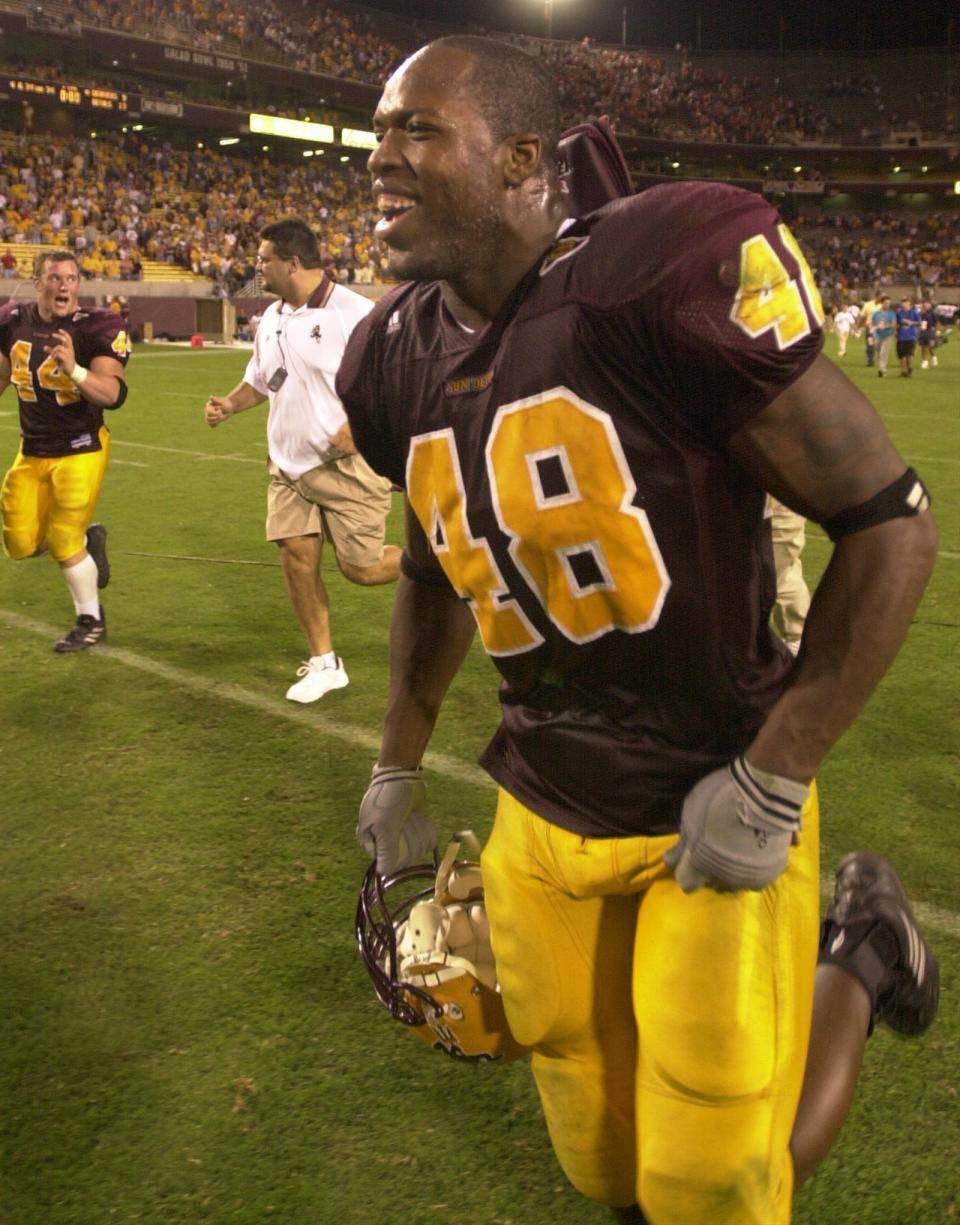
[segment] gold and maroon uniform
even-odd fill
[[[651,1222],[773,1225],[788,1219],[791,1181],[787,1142],[803,1071],[817,936],[817,817],[815,793],[787,873],[763,894],[681,893],[661,860],[677,831],[683,798],[698,779],[748,747],[788,676],[791,657],[768,628],[776,585],[764,491],[728,451],[728,439],[807,369],[822,347],[820,300],[795,239],[762,197],[716,183],[657,187],[569,223],[484,330],[468,332],[448,312],[437,283],[402,285],[386,296],[353,333],[337,383],[357,444],[372,467],[402,486],[450,582],[474,612],[484,645],[501,673],[502,722],[482,761],[505,792],[484,858],[487,900],[507,1014],[518,1040],[535,1046],[534,1068],[555,1147],[568,1175],[585,1193],[610,1204],[641,1203]]]
[[[4,481],[2,493],[3,539],[6,553],[16,559],[28,557],[46,544],[57,561],[67,560],[83,547],[84,534],[94,512],[109,454],[109,433],[103,421],[103,408],[85,401],[82,392],[44,349],[56,343],[54,332],[61,328],[71,334],[78,365],[88,367],[97,356],[108,356],[125,366],[130,354],[125,322],[118,314],[107,310],[80,308],[64,320],[43,321],[34,303],[9,303],[0,308],[0,350],[10,363],[10,379],[18,393],[21,437],[20,450]]]

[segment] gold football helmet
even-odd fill
[[[356,932],[359,951],[379,999],[395,1019],[409,1027],[426,1045],[455,1057],[476,1061],[511,1060],[527,1053],[509,1031],[500,994],[485,907],[479,859],[458,859],[464,844],[479,858],[480,846],[473,832],[467,831],[453,836],[439,865],[420,864],[381,878],[372,863],[365,874],[356,913]]]

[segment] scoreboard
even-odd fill
[[[55,102],[64,105],[94,111],[125,114],[132,109],[139,110],[139,95],[130,95],[125,91],[108,88],[84,86],[58,81],[41,81],[18,77],[8,77],[5,82],[11,96],[26,99]]]

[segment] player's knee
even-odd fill
[[[10,559],[16,561],[23,560],[33,556],[39,551],[40,544],[36,532],[31,530],[20,530],[4,528],[3,533],[3,547],[5,555]]]
[[[52,524],[47,531],[47,546],[50,553],[57,562],[63,562],[73,557],[84,549],[84,532],[78,532],[75,528]]]
[[[777,1213],[778,1192],[771,1184],[771,1169],[766,1155],[750,1154],[729,1167],[715,1165],[708,1160],[686,1164],[674,1147],[673,1156],[661,1164],[643,1168],[640,1179],[640,1201],[650,1221],[709,1221],[713,1225],[768,1225],[779,1217]]]

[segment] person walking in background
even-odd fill
[[[873,367],[875,360],[875,350],[876,344],[872,326],[872,317],[874,313],[880,306],[879,297],[872,295],[863,305],[860,318],[863,326],[866,358],[866,364],[868,368]]]
[[[873,312],[871,319],[871,327],[875,338],[876,358],[878,377],[883,378],[887,370],[889,355],[897,325],[897,316],[895,311],[891,308],[889,295],[881,294],[879,309]]]
[[[242,381],[225,396],[210,396],[204,408],[206,422],[214,428],[231,416],[269,400],[267,427],[269,481],[266,538],[277,542],[290,600],[308,643],[309,655],[285,696],[293,702],[310,703],[348,684],[348,674],[332,643],[329,594],[319,571],[324,540],[331,542],[340,571],[350,581],[367,587],[397,580],[401,550],[384,542],[386,522],[391,506],[391,483],[373,472],[355,450],[342,405],[335,391],[335,378],[349,335],[373,305],[365,298],[333,282],[322,268],[319,242],[307,223],[299,218],[286,218],[263,227],[257,262],[266,289],[280,297],[266,309],[254,336],[254,349]]]
[[[0,393],[12,382],[17,388],[22,442],[13,465],[6,474],[0,495],[4,549],[8,557],[19,561],[48,551],[59,565],[75,606],[76,623],[53,647],[60,654],[85,650],[105,640],[107,623],[98,592],[110,581],[105,526],[91,523],[109,459],[110,433],[104,422],[104,409],[119,409],[128,394],[124,374],[131,349],[123,318],[107,309],[79,307],[80,271],[74,254],[58,248],[38,255],[35,269],[36,303],[9,302],[0,308]]]
[[[921,315],[919,309],[914,305],[911,296],[904,296],[896,313],[896,349],[901,367],[901,377],[908,378],[912,376],[913,360],[921,323]]]
[[[834,316],[834,326],[838,341],[838,358],[843,358],[846,354],[849,335],[856,322],[852,307],[845,306]]]
[[[936,351],[939,335],[939,322],[935,302],[927,302],[921,309],[921,325],[918,340],[921,356],[921,368],[937,367],[938,361]]]

